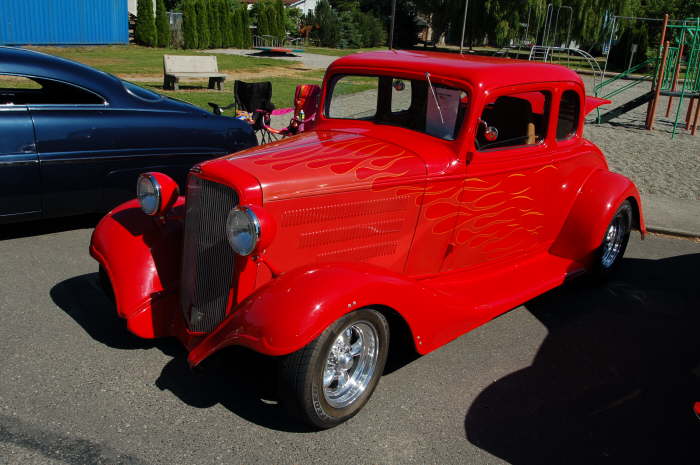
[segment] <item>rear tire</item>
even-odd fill
[[[303,348],[281,359],[279,377],[279,398],[293,416],[316,428],[323,429],[334,427],[355,415],[368,401],[382,375],[388,354],[389,328],[386,318],[378,311],[371,309],[361,309],[345,315],[328,327],[320,336]]]
[[[593,273],[595,277],[601,280],[605,280],[611,276],[619,266],[627,246],[632,226],[633,211],[629,201],[625,200],[620,206],[613,217],[603,237],[601,244],[595,254],[593,266]]]

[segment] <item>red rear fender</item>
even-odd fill
[[[177,291],[182,243],[182,222],[177,218],[183,214],[184,197],[179,197],[170,216],[163,222],[156,218],[145,215],[136,200],[124,203],[105,216],[97,225],[91,239],[90,253],[106,270],[113,288],[118,314],[127,320],[128,329],[140,337],[151,338],[172,335],[172,310],[177,304]]]
[[[585,262],[600,245],[606,230],[618,208],[627,199],[632,199],[632,207],[635,213],[634,226],[638,228],[643,236],[646,232],[640,197],[635,185],[627,178],[619,174],[604,170],[600,170],[591,175],[579,191],[567,218],[550,251],[554,255]]]

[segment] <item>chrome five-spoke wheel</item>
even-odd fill
[[[388,352],[389,326],[385,317],[378,310],[363,308],[344,315],[328,327],[320,336],[303,348],[281,359],[279,380],[280,398],[291,413],[317,428],[330,428],[354,416],[366,403],[374,390],[384,369]]]
[[[323,389],[325,398],[329,405],[338,409],[344,408],[351,404],[365,392],[377,366],[378,353],[378,337],[377,332],[373,326],[367,322],[361,321],[346,327],[334,341],[327,355],[323,377]]]

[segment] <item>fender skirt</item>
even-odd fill
[[[619,174],[608,171],[601,170],[593,173],[586,181],[579,191],[567,218],[557,238],[550,249],[551,254],[557,256],[584,262],[589,260],[602,242],[606,230],[618,208],[627,199],[632,199],[633,219],[633,227],[639,230],[643,238],[646,234],[646,230],[639,193],[631,180]]]
[[[172,327],[180,320],[173,317],[173,309],[178,309],[178,287],[182,241],[182,220],[184,197],[179,197],[170,215],[164,220],[148,216],[143,213],[137,200],[132,200],[119,206],[106,215],[97,225],[91,237],[90,254],[105,268],[114,292],[118,316],[126,319],[129,331],[143,338],[152,338],[175,335],[177,331]]]

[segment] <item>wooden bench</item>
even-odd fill
[[[209,77],[208,88],[222,90],[223,84],[226,78],[225,74],[218,72],[217,56],[195,56],[173,55],[163,55],[164,77],[163,89],[179,90],[179,78],[194,78]]]

